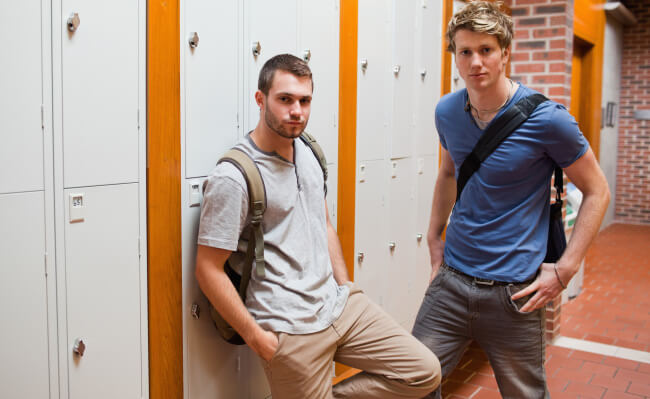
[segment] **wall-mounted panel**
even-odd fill
[[[419,155],[438,154],[438,138],[435,126],[435,107],[439,99],[441,67],[440,56],[443,27],[441,23],[442,19],[442,2],[429,0],[417,8],[416,19],[416,55],[415,59],[416,73],[416,78],[413,90],[415,102],[416,112],[414,132],[416,141],[415,154]]]
[[[403,159],[388,161],[388,173],[389,177],[388,190],[388,205],[386,214],[388,225],[388,241],[385,245],[387,255],[389,260],[384,278],[390,282],[390,290],[386,291],[389,296],[385,301],[384,309],[400,323],[404,325],[408,322],[411,309],[407,308],[409,303],[408,298],[412,295],[409,291],[409,284],[414,267],[416,242],[415,225],[415,176],[412,157]]]
[[[3,54],[0,58],[0,120],[0,193],[43,190],[43,131],[41,125],[43,97],[42,91],[43,79],[41,13],[41,0],[26,0],[18,2],[1,2],[0,7],[0,46]]]
[[[259,108],[255,101],[254,94],[257,90],[258,76],[263,64],[270,58],[278,54],[287,53],[297,55],[298,32],[297,23],[298,17],[297,0],[248,0],[245,6],[245,22],[244,61],[247,72],[244,99],[244,103],[247,104],[248,123],[244,125],[245,132],[254,129],[259,119]],[[258,50],[258,55],[254,55],[254,49]]]
[[[200,213],[201,189],[204,179],[185,180],[183,199],[183,265],[185,342],[184,347],[188,399],[241,398],[247,398],[247,385],[239,383],[241,364],[239,347],[228,344],[219,337],[211,319],[208,300],[202,293],[194,276],[196,246]],[[193,305],[197,306],[197,316],[192,316],[190,311]]]
[[[140,237],[139,223],[140,217],[138,200],[139,186],[134,184],[78,188],[65,191],[65,245],[67,304],[67,348],[60,348],[68,360],[69,395],[71,399],[95,398],[100,399],[129,398],[140,398],[142,394],[142,372],[145,361],[141,344],[141,315],[140,267],[139,247]],[[78,339],[83,340],[86,349],[82,357],[72,352]]]
[[[309,124],[306,130],[318,140],[329,162],[338,163],[338,122],[339,68],[339,12],[336,1],[304,0],[298,2],[298,40],[297,55],[308,61],[314,80],[314,90]]]
[[[139,2],[126,0],[104,1],[62,0],[60,17],[62,21],[61,34],[62,105],[64,184],[65,188],[92,185],[138,182],[138,165],[139,139],[138,118],[144,119],[144,108],[138,116],[139,100],[139,43],[141,39],[139,29]],[[73,14],[77,14],[78,27],[72,32],[66,24]]]
[[[184,40],[181,44],[185,62],[184,72],[186,152],[186,177],[206,176],[214,166],[219,156],[236,143],[238,137],[239,79],[241,69],[239,60],[240,28],[239,8],[237,2],[218,2],[206,0],[186,1],[185,9]]]
[[[392,89],[392,116],[390,142],[391,158],[408,156],[412,154],[413,146],[412,135],[415,116],[413,86],[416,78],[414,61],[415,23],[416,2],[393,0],[393,55],[392,66],[393,70]]]
[[[0,195],[0,304],[0,318],[2,325],[0,332],[0,373],[2,380],[0,387],[0,398],[50,398],[49,383],[48,335],[56,331],[48,331],[47,308],[48,304],[45,269],[45,216],[44,192],[38,192]]]
[[[392,2],[388,0],[360,0],[358,7],[359,20],[358,27],[358,52],[357,141],[357,159],[361,161],[383,159],[386,151],[391,118],[392,96],[391,81],[393,73],[391,67],[391,54],[388,46],[391,41],[391,20]]]
[[[385,160],[360,162],[357,170],[355,238],[355,281],[364,291],[368,296],[381,306],[385,306],[393,290],[386,290],[392,282],[386,277],[390,253],[388,245],[388,234],[387,207],[389,178]]]

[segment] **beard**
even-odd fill
[[[270,111],[267,104],[265,111],[265,122],[270,129],[280,136],[289,139],[293,139],[297,138],[301,135],[304,130],[306,126],[307,121],[306,119],[302,125],[288,128]]]

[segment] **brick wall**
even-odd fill
[[[621,222],[645,224],[650,224],[650,154],[650,120],[635,120],[635,110],[650,110],[650,0],[626,0],[625,4],[637,19],[637,25],[625,27],[623,38],[623,55],[621,87],[616,198],[616,220]]]
[[[573,0],[512,0],[507,3],[511,8],[514,25],[515,35],[512,46],[511,77],[516,80],[540,92],[553,100],[563,104],[568,108],[570,104],[571,88],[571,71],[573,47]],[[546,335],[549,343],[560,334],[561,295],[548,304],[546,310]]]

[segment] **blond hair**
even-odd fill
[[[454,38],[458,30],[465,29],[479,33],[485,33],[496,36],[498,42],[502,49],[508,48],[512,42],[513,34],[513,23],[511,17],[500,10],[503,4],[501,1],[493,2],[481,0],[471,2],[466,5],[452,17],[448,25],[446,34],[448,45],[447,50],[454,53],[456,49]]]

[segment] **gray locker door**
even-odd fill
[[[413,88],[416,78],[414,64],[415,15],[416,7],[416,2],[399,0],[393,0],[393,61],[392,66],[393,70],[392,87],[393,92],[392,101],[391,145],[391,158],[411,156],[413,150],[413,128],[415,116]]]
[[[239,53],[240,23],[238,1],[221,2],[206,0],[184,1],[185,19],[185,27],[181,44],[184,57],[185,97],[184,109],[186,146],[185,151],[186,177],[195,177],[207,175],[221,155],[236,143],[238,136],[238,125],[237,116],[241,94],[239,89],[240,67]],[[189,42],[195,33],[199,40],[194,49]]]
[[[2,53],[0,60],[0,132],[0,193],[43,190],[43,132],[41,126],[42,85],[43,81],[42,60],[41,0],[26,0],[18,2],[4,1],[0,3],[0,46]]]
[[[421,234],[423,239],[416,241],[415,260],[410,289],[413,294],[409,297],[412,301],[408,308],[417,312],[422,301],[425,292],[428,285],[431,271],[430,258],[427,241],[427,235],[430,218],[433,191],[437,174],[437,157],[433,155],[417,158],[416,165],[417,172],[415,182],[416,191],[415,206],[416,212],[415,227],[416,235]]]
[[[369,297],[381,306],[386,304],[391,294],[388,289],[389,280],[386,275],[388,259],[390,255],[388,244],[387,219],[387,212],[388,174],[385,161],[381,160],[360,162],[357,172],[355,227],[355,270],[354,279]]]
[[[297,55],[298,32],[297,27],[297,0],[248,0],[245,21],[247,39],[244,44],[244,62],[248,71],[246,84],[247,90],[244,94],[244,104],[248,104],[247,108],[248,116],[248,123],[244,126],[245,132],[254,129],[259,119],[259,108],[255,101],[254,94],[257,90],[257,85],[259,72],[266,60],[278,54],[287,53]],[[260,52],[258,56],[253,55],[253,43],[260,43]]]
[[[0,304],[0,319],[2,323],[0,330],[0,373],[2,380],[0,387],[0,398],[50,398],[49,386],[48,351],[47,295],[45,271],[45,232],[44,193],[40,191],[27,193],[0,195]]]
[[[442,2],[431,0],[427,0],[426,6],[418,7],[416,23],[418,27],[416,45],[416,65],[419,69],[416,74],[417,78],[414,87],[416,106],[415,133],[416,139],[416,156],[438,154],[438,138],[435,128],[435,107],[440,97],[440,61],[442,34],[445,28],[442,23]]]
[[[413,309],[409,308],[409,298],[412,294],[409,289],[410,283],[413,277],[415,259],[416,235],[415,231],[414,170],[412,157],[389,161],[390,174],[388,210],[388,241],[395,244],[394,249],[389,251],[389,260],[384,278],[391,283],[387,291],[390,295],[389,300],[385,301],[384,309],[404,327],[409,321]]]
[[[134,399],[142,397],[142,367],[143,363],[141,341],[141,295],[147,295],[140,291],[139,231],[138,184],[130,184],[80,188],[65,191],[66,210],[64,219],[67,298],[67,348],[62,348],[68,359],[69,399],[112,399],[117,398]],[[69,201],[70,195],[83,194],[83,208],[71,208]],[[86,347],[83,356],[73,354],[73,348],[77,339],[82,339]],[[71,217],[83,217],[83,221],[70,223]]]
[[[357,134],[357,158],[361,161],[383,159],[386,152],[392,106],[390,81],[392,74],[390,51],[386,48],[391,42],[391,0],[359,0],[358,9],[358,63]]]
[[[98,0],[62,0],[61,31],[62,59],[64,186],[69,187],[134,182],[138,181],[138,101],[139,45],[140,41],[138,25],[138,2],[129,0],[102,1]],[[66,27],[66,22],[72,13],[78,14],[80,25],[73,34]],[[140,118],[144,118],[145,110],[141,110]]]
[[[200,206],[190,206],[190,196],[184,193],[183,224],[183,266],[184,316],[185,325],[184,332],[186,343],[185,350],[187,362],[185,379],[187,386],[188,399],[210,399],[247,398],[248,387],[249,381],[240,382],[240,374],[249,375],[249,371],[241,360],[239,347],[228,344],[219,337],[211,319],[209,302],[200,289],[194,275],[196,256],[196,250],[200,212]],[[186,180],[188,188],[185,192],[189,193],[193,184],[202,187],[203,179]],[[197,305],[199,310],[196,319],[190,312],[193,305]],[[198,190],[199,202],[201,198],[201,191]]]
[[[314,92],[309,123],[306,130],[315,136],[324,150],[327,160],[334,163],[338,163],[338,118],[339,66],[339,12],[336,2],[319,0],[303,0],[299,2],[298,49],[298,54],[305,59],[309,59],[309,65],[312,71],[314,82]]]

